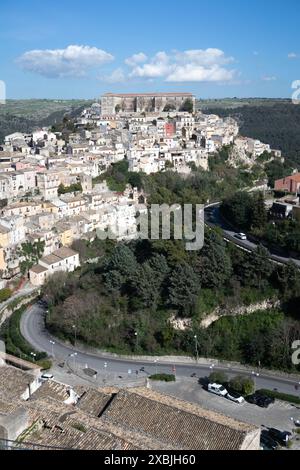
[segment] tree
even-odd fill
[[[209,375],[209,379],[210,383],[215,383],[223,385],[227,383],[228,383],[228,377],[224,372],[218,371],[214,371]]]
[[[26,274],[30,270],[33,265],[38,263],[39,260],[43,255],[45,247],[45,242],[40,240],[34,243],[26,242],[21,244],[21,247],[17,251],[18,256],[22,259],[20,263],[20,267],[22,274]]]
[[[133,284],[138,296],[142,301],[144,306],[148,308],[152,308],[156,306],[159,298],[160,292],[160,284],[158,280],[155,276],[154,270],[153,270],[150,265],[148,261],[138,268],[133,280]]]
[[[229,383],[230,387],[231,388],[235,391],[241,394],[246,396],[250,395],[254,392],[255,388],[255,385],[253,379],[249,377],[242,376],[238,376],[233,378],[232,378]]]
[[[104,279],[106,284],[109,289],[120,291],[127,286],[128,287],[130,283],[134,278],[135,273],[138,267],[137,261],[133,252],[129,247],[123,244],[119,244],[115,249],[110,258],[105,262],[104,267]]]
[[[183,264],[178,266],[173,272],[170,278],[169,295],[169,300],[172,305],[177,308],[181,314],[187,314],[191,315],[195,307],[196,300],[200,289],[199,283],[197,277],[194,272],[192,268],[187,264]]]
[[[215,232],[209,232],[206,236],[204,246],[196,261],[195,270],[199,275],[202,287],[211,288],[219,288],[230,278],[232,270],[231,259],[226,249],[226,245],[221,236]]]
[[[5,288],[0,290],[0,302],[4,302],[9,299],[12,295],[12,293],[11,289],[7,288]]]
[[[235,226],[242,229],[248,229],[251,227],[251,223],[253,210],[253,198],[249,193],[245,192],[239,192],[230,198],[224,201],[221,207],[221,211],[228,220]]]
[[[294,262],[290,261],[287,265],[281,266],[276,270],[277,279],[280,288],[284,299],[287,299],[300,296],[300,276],[299,271],[297,267]]]
[[[176,110],[176,106],[173,104],[169,103],[167,104],[166,104],[163,110],[163,112],[167,112],[174,111]]]
[[[75,183],[69,186],[65,186],[62,184],[59,185],[58,192],[59,195],[76,192],[82,192],[83,190],[81,183]]]
[[[257,287],[260,289],[264,288],[267,286],[274,268],[269,258],[270,254],[266,248],[260,245],[252,252],[246,257],[243,265],[238,268],[242,277],[241,279],[244,284]]]
[[[133,284],[138,295],[146,307],[152,308],[156,307],[163,290],[165,281],[169,270],[168,265],[164,256],[156,254],[149,260],[143,263],[138,269],[133,280]]]
[[[252,228],[261,230],[265,228],[267,224],[267,212],[266,210],[264,197],[262,193],[260,192],[254,199],[254,203],[252,207],[251,222],[251,224]]]
[[[185,112],[193,113],[194,111],[194,106],[193,102],[191,98],[187,98],[182,105],[180,111]]]

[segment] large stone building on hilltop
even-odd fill
[[[144,112],[163,112],[168,104],[173,110],[180,111],[187,100],[192,100],[194,111],[195,109],[195,97],[190,93],[152,93],[130,94],[119,94],[107,93],[101,97],[101,112],[103,116],[116,114],[118,110],[124,112],[135,112],[139,113]]]

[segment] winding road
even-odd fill
[[[220,214],[220,207],[221,203],[219,202],[207,206],[205,210],[205,222],[207,226],[212,227],[218,227],[222,229],[224,239],[234,244],[240,248],[247,251],[253,251],[257,248],[257,244],[249,240],[240,240],[236,238],[237,232],[227,223],[223,219]],[[300,268],[300,260],[298,259],[288,257],[280,256],[276,254],[271,251],[270,255],[270,259],[276,263],[282,264],[286,264],[292,261]]]
[[[194,373],[200,378],[205,378],[214,370],[221,370],[226,372],[229,377],[239,374],[253,376],[252,371],[241,367],[232,367],[219,364],[212,366],[213,363],[200,364],[192,360],[186,363],[180,362],[165,362],[164,358],[129,359],[104,353],[94,354],[85,352],[79,347],[75,349],[62,343],[51,336],[45,327],[45,310],[37,304],[27,309],[22,317],[21,322],[21,332],[24,337],[32,346],[36,350],[45,352],[54,357],[58,361],[66,361],[72,354],[76,353],[76,362],[80,364],[85,364],[99,373],[107,371],[119,374],[127,374],[129,369],[133,373],[143,367],[146,374],[163,373],[174,373],[174,368],[177,376],[182,377],[189,377]],[[285,393],[296,394],[295,390],[295,386],[300,384],[300,377],[286,377],[277,375],[272,373],[260,373],[258,377],[256,372],[254,376],[257,388],[277,389]],[[50,342],[55,342],[55,346]]]

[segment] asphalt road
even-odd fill
[[[83,352],[63,344],[51,336],[45,327],[45,311],[36,304],[27,310],[22,317],[21,324],[21,331],[26,340],[31,344],[34,349],[46,352],[59,361],[76,361],[77,364],[86,365],[99,373],[106,373],[127,374],[130,369],[133,374],[144,366],[146,374],[163,373],[174,373],[173,368],[175,364],[176,368],[176,376],[184,378],[191,377],[195,372],[198,378],[203,378],[208,376],[212,371],[208,364],[190,363],[166,363],[158,359],[158,362],[154,362],[156,358],[149,358],[149,360],[127,359],[113,357],[104,353],[97,355]],[[277,389],[285,393],[296,394],[295,385],[300,383],[300,375],[298,381],[292,378],[280,377],[271,373],[263,375],[254,376],[257,388]],[[240,374],[252,376],[251,371],[247,372],[243,369],[228,367],[218,365],[213,369],[225,371],[231,377]],[[51,344],[51,340],[55,342],[55,345]]]
[[[222,229],[224,238],[233,243],[242,249],[249,251],[254,251],[258,245],[248,240],[239,240],[236,236],[237,232],[232,229],[232,227],[224,221],[220,215],[220,203],[216,203],[215,205],[208,206],[205,211],[205,221],[208,226],[214,226],[218,227]],[[275,253],[270,253],[270,259],[275,262],[282,264],[286,264],[292,260],[299,268],[300,266],[300,260],[292,258],[281,256],[276,255]]]

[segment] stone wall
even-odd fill
[[[219,307],[213,312],[202,320],[201,325],[203,328],[207,328],[221,318],[225,316],[238,316],[249,315],[258,311],[263,311],[279,307],[280,305],[280,300],[267,300],[246,306],[225,310],[223,308]]]

